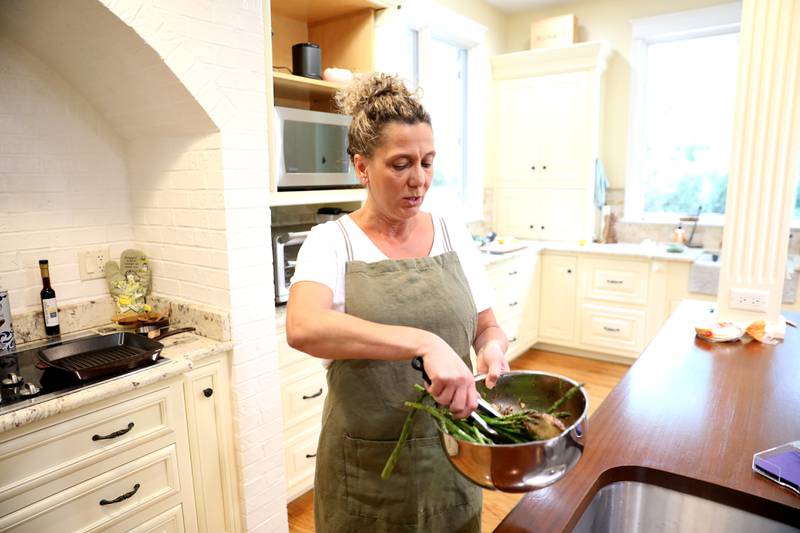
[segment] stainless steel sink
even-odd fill
[[[733,507],[713,501],[647,483],[630,481],[620,481],[605,486],[597,493],[577,524],[574,533],[630,532],[696,532],[711,533],[720,532],[733,533],[740,532],[777,533],[800,531],[800,524],[795,527]]]
[[[719,267],[721,258],[721,252],[715,251],[704,251],[695,259],[695,263],[713,266]]]

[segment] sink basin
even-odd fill
[[[695,263],[704,265],[720,267],[721,252],[711,251],[704,251],[695,259]]]
[[[773,533],[798,532],[798,528],[743,510],[707,499],[646,483],[633,481],[618,481],[610,484],[599,490],[577,524],[573,533],[623,532],[702,532],[707,533],[724,532],[728,533],[745,532]]]

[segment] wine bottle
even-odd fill
[[[40,292],[41,301],[45,325],[45,331],[47,335],[60,335],[60,329],[57,303],[55,291],[51,286],[48,260],[39,260],[39,265],[43,284],[43,288]]]

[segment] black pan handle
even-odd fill
[[[431,381],[424,367],[423,357],[417,356],[411,361],[411,365],[415,370],[420,371],[425,382],[430,385]]]
[[[137,493],[140,487],[140,483],[136,483],[131,491],[121,495],[114,499],[113,500],[101,499],[99,503],[102,506],[118,503],[127,499],[131,497]]]
[[[151,339],[158,341],[170,336],[175,335],[181,333],[194,331],[197,329],[194,327],[183,327],[185,328],[180,328],[173,330],[168,331],[157,336]]]
[[[113,439],[126,434],[134,427],[134,423],[130,422],[125,429],[118,430],[107,435],[102,436],[97,434],[93,435],[92,440],[95,441],[109,439]]]

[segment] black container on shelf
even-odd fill
[[[299,43],[292,46],[292,66],[293,74],[296,75],[321,80],[321,53],[319,45],[314,43]]]

